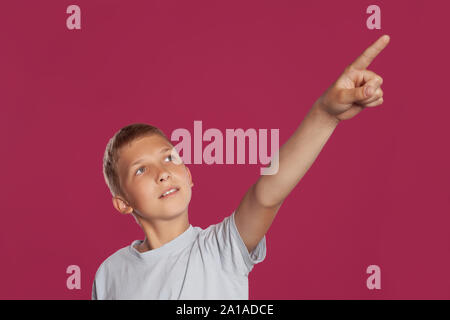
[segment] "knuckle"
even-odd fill
[[[383,78],[381,76],[377,76],[377,80],[380,84],[380,86],[383,82]]]
[[[381,98],[382,98],[384,93],[382,89],[380,87],[379,90],[378,97]]]

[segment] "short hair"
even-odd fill
[[[117,165],[119,158],[119,149],[125,145],[130,145],[135,140],[147,136],[158,135],[162,137],[172,145],[171,141],[167,137],[159,128],[145,123],[133,123],[122,128],[117,132],[114,135],[109,141],[106,147],[103,159],[103,173],[105,181],[113,197],[118,195],[125,196],[120,183]]]

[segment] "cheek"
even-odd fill
[[[182,174],[184,178],[185,183],[190,186],[191,181],[190,183],[190,181],[191,179],[189,174],[186,168],[183,168],[183,172]]]
[[[154,191],[154,187],[151,180],[145,177],[141,177],[144,179],[136,179],[130,183],[129,189],[135,197],[136,201],[137,200],[151,196]]]

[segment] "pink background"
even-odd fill
[[[450,5],[445,1],[196,1],[127,1],[123,0],[11,1],[0,2],[0,81],[2,168],[1,202],[2,206],[0,284],[0,299],[90,299],[93,277],[100,263],[112,253],[144,235],[131,216],[121,216],[113,207],[102,173],[102,157],[107,141],[119,128],[134,122],[144,122],[158,126],[169,136],[176,128],[186,128],[193,134],[193,120],[202,120],[204,129],[219,128],[224,135],[227,128],[280,129],[280,147],[301,123],[312,104],[362,51],[384,33],[391,35],[391,42],[369,68],[383,77],[384,104],[376,108],[368,108],[354,118],[340,123],[309,171],[287,198],[267,234],[267,258],[250,272],[250,299],[450,299],[450,240],[449,99],[447,93],[450,49],[447,36]],[[205,228],[231,214],[248,188],[258,179],[261,165],[190,165],[195,184],[189,211],[191,224]],[[66,8],[71,4],[80,5],[82,30],[66,29]],[[81,290],[66,289],[66,267],[73,264],[81,267]],[[366,8],[372,4],[380,5],[382,30],[368,30]],[[373,263],[381,267],[381,290],[368,290],[366,268]]]

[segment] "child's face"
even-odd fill
[[[189,170],[184,164],[173,146],[162,137],[157,134],[145,137],[133,141],[130,146],[126,145],[119,150],[118,171],[123,191],[126,195],[128,203],[114,200],[114,206],[120,211],[124,213],[131,213],[133,210],[137,212],[139,217],[146,220],[157,219],[169,219],[187,212],[187,208],[191,198],[191,187],[193,186],[191,174]],[[179,190],[169,196],[161,197],[163,193],[173,187]],[[120,207],[124,204],[129,206]],[[141,160],[138,164],[134,163]]]

